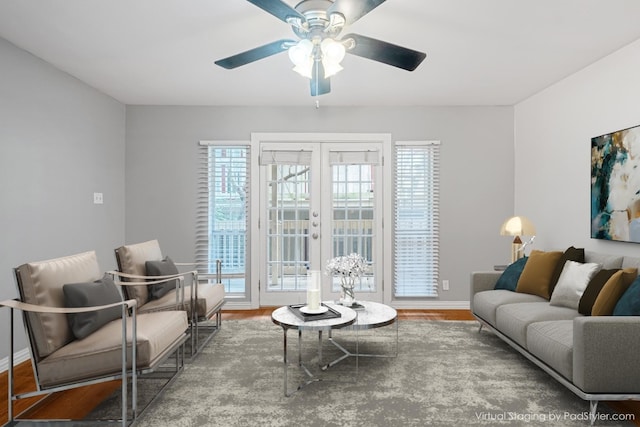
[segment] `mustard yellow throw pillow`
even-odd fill
[[[591,313],[592,316],[603,316],[612,315],[617,302],[631,284],[636,278],[638,272],[636,268],[626,268],[615,273],[605,284],[599,293],[593,305]]]
[[[552,251],[548,252],[537,250],[533,250],[530,255],[520,277],[516,288],[516,292],[526,293],[540,296],[548,300],[550,297],[551,292],[550,288],[552,279],[555,269],[563,254],[563,251]]]

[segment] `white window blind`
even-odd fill
[[[250,145],[209,142],[201,142],[199,149],[199,160],[196,221],[196,259],[198,271],[202,276],[212,278],[216,271],[216,260],[222,261],[223,281],[226,291],[233,294],[246,294],[245,274],[248,267],[246,262],[248,258],[247,253],[249,207],[250,169]]]
[[[394,233],[394,297],[437,297],[439,272],[439,214],[438,210],[439,188],[439,142],[397,142],[395,146],[395,170]]]
[[[260,165],[277,165],[281,164],[288,165],[296,164],[301,165],[308,165],[311,163],[312,153],[311,151],[297,150],[298,151],[276,150],[262,150],[260,157]]]
[[[329,160],[331,165],[344,165],[359,164],[380,165],[380,152],[376,150],[364,151],[336,151],[332,150],[329,154]]]

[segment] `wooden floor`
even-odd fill
[[[28,412],[28,418],[53,419],[82,419],[107,397],[120,387],[120,381],[113,381],[95,385],[83,387],[53,394],[44,398],[36,398],[22,399],[14,403],[14,414],[20,413],[35,405]],[[398,310],[398,320],[470,320],[474,319],[468,310]],[[16,391],[20,393],[36,389],[31,365],[28,361],[16,366],[14,383]],[[223,311],[222,320],[270,318],[271,312],[277,307],[265,307],[255,310],[231,310]],[[635,415],[635,425],[640,426],[640,402],[606,402],[610,407],[621,413],[630,413]],[[6,423],[8,418],[7,407],[7,373],[3,372],[0,376],[0,424]]]

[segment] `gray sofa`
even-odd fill
[[[539,296],[499,289],[493,289],[502,271],[471,273],[470,302],[472,313],[483,327],[490,330],[582,399],[589,400],[591,414],[596,415],[598,400],[636,400],[640,398],[640,316],[584,316],[574,309],[550,305],[549,301]],[[640,258],[615,256],[585,250],[585,262],[601,264],[603,269],[636,268],[640,267]]]

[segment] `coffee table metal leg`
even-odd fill
[[[309,384],[320,380],[314,376],[308,368],[302,363],[302,330],[298,330],[298,360],[297,364],[299,368],[303,370],[309,379],[305,382],[299,384],[295,390],[289,392],[288,387],[288,364],[289,364],[287,348],[288,343],[287,336],[288,328],[283,327],[283,371],[284,393],[285,397],[289,397],[302,388]]]
[[[330,332],[328,340],[344,354],[326,365],[325,365],[324,369],[331,367],[343,360],[349,357],[356,356],[356,371],[358,366],[358,362],[357,358],[361,357],[394,358],[398,356],[399,348],[399,323],[397,319],[395,322],[395,351],[391,354],[377,354],[359,353],[359,340],[356,334],[355,352],[353,353],[335,340]],[[355,328],[357,334],[358,328]]]
[[[287,398],[288,396],[287,390],[288,380],[287,371],[288,371],[287,348],[287,329],[283,327],[283,356],[284,376],[283,374],[284,380],[284,394]]]
[[[318,333],[318,366],[322,368],[323,366],[323,362],[322,343],[322,330],[319,330]]]

